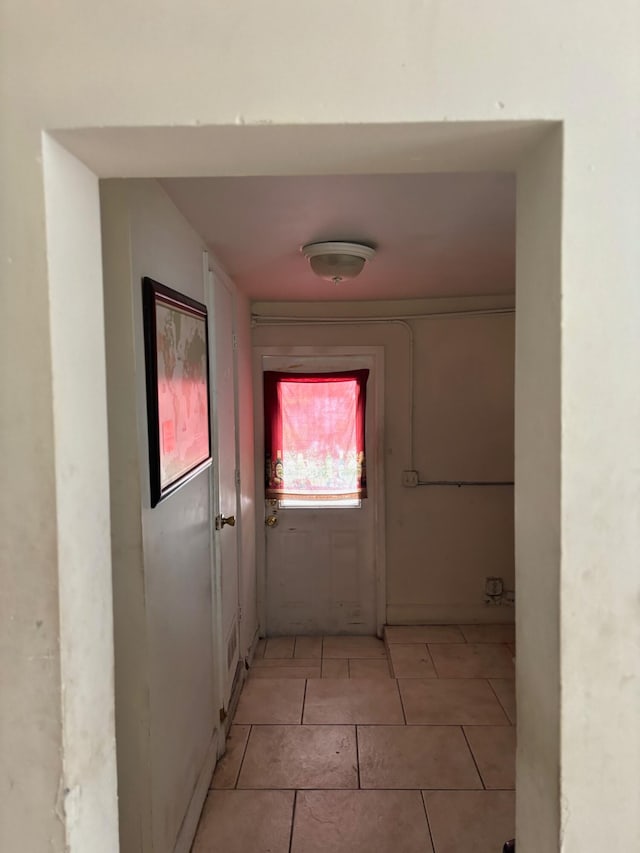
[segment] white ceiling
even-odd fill
[[[192,178],[162,179],[162,185],[189,222],[205,240],[217,258],[242,291],[255,301],[370,300],[465,296],[513,293],[515,285],[515,213],[516,179],[512,172],[442,172],[413,174],[336,175]],[[356,280],[336,286],[315,278],[299,249],[302,244],[322,240],[362,241],[378,248],[375,257]]]

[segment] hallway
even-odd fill
[[[514,836],[515,735],[514,630],[512,625],[468,625],[386,628],[386,644],[374,637],[284,637],[261,640],[237,707],[224,758],[218,764],[192,849],[194,853],[419,853],[499,853],[505,840]]]

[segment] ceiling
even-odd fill
[[[515,290],[515,214],[516,180],[512,172],[443,172],[414,174],[271,176],[161,179],[161,183],[178,208],[204,240],[239,288],[253,301],[377,300],[510,294]],[[357,280],[336,285],[320,280],[312,274],[300,248],[304,243],[325,240],[365,242],[378,250]]]

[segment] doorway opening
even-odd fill
[[[521,708],[536,708],[536,714],[524,712],[519,721],[518,798],[522,805],[519,832],[522,839],[539,837],[540,827],[548,828],[543,837],[551,837],[558,821],[557,760],[559,753],[559,621],[558,602],[559,560],[559,503],[560,395],[559,323],[562,159],[561,132],[529,125],[528,129],[514,126],[511,140],[520,142],[506,159],[519,173],[518,252],[518,326],[516,394],[516,501],[520,520],[516,544],[519,598],[519,656],[518,689]],[[269,145],[262,145],[261,133],[285,134],[292,148],[304,148],[306,159],[328,174],[337,173],[336,152],[343,152],[339,134],[360,134],[362,149],[371,151],[381,139],[385,150],[372,155],[378,170],[394,171],[406,157],[406,127],[399,125],[383,135],[375,125],[356,129],[278,128],[167,128],[96,129],[61,132],[57,137],[69,148],[50,151],[45,163],[50,260],[49,282],[52,299],[53,379],[65,389],[55,402],[57,456],[73,446],[77,495],[90,496],[81,510],[80,517],[108,518],[108,472],[95,467],[95,452],[77,455],[78,412],[82,414],[83,433],[106,437],[105,406],[88,411],[84,401],[104,386],[100,336],[85,341],[85,357],[80,365],[66,346],[68,318],[63,308],[78,296],[92,318],[102,301],[99,251],[78,257],[77,249],[89,235],[96,246],[101,225],[95,215],[81,221],[73,209],[86,210],[85,200],[97,203],[97,176],[122,175],[132,177],[148,174],[147,151],[135,136],[154,134],[157,174],[193,174],[188,161],[195,149],[175,145],[175,133],[196,135],[206,174],[223,174],[232,168],[268,175],[274,168],[270,153],[281,148],[272,136]],[[67,598],[61,604],[61,646],[65,649],[83,649],[82,661],[70,656],[62,668],[74,673],[66,699],[69,705],[95,690],[95,673],[111,672],[112,647],[104,624],[109,602],[96,602],[96,618],[88,618],[86,600]],[[440,168],[475,167],[473,126],[449,127],[424,125],[425,164],[435,156]],[[106,740],[102,717],[86,717],[86,726],[64,729],[67,748],[77,747],[77,760]],[[57,518],[61,538],[76,542],[78,513],[69,510]],[[70,581],[84,552],[90,561],[95,550],[93,537],[87,533],[68,562]],[[253,142],[225,165],[216,159],[216,152],[238,151],[233,137],[236,132],[250,135]],[[101,582],[108,591],[109,566],[100,564]],[[62,174],[65,192],[49,191]],[[176,165],[176,150],[186,150],[183,163]],[[447,133],[457,135],[461,144],[453,147]],[[65,582],[66,562],[61,560],[61,587]],[[487,149],[485,145],[480,168],[487,168]],[[537,556],[542,551],[548,556],[542,568]],[[535,748],[542,740],[548,745],[543,754]],[[497,160],[505,166],[505,144]],[[69,277],[69,258],[74,262],[74,275]]]

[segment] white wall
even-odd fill
[[[5,488],[1,494],[3,590],[10,590],[0,662],[11,686],[0,697],[7,749],[5,795],[0,800],[4,847],[61,850],[78,817],[55,807],[65,747],[59,722],[63,700],[58,645],[93,629],[78,616],[59,624],[59,579],[74,567],[58,559],[58,538],[68,532],[70,520],[57,512],[56,493],[79,489],[91,514],[103,512],[91,454],[78,454],[73,485],[57,467],[52,431],[54,406],[51,299],[67,291],[47,269],[42,132],[66,129],[65,145],[78,151],[95,174],[108,175],[162,174],[287,173],[295,166],[307,171],[389,169],[393,135],[404,153],[403,171],[485,162],[496,168],[495,151],[507,151],[520,130],[509,123],[541,120],[563,122],[561,262],[550,271],[545,264],[545,232],[518,221],[519,237],[535,249],[519,272],[531,313],[522,315],[521,333],[544,335],[549,292],[561,300],[561,337],[554,378],[561,372],[559,428],[534,447],[542,470],[560,464],[560,480],[522,481],[521,505],[550,507],[550,524],[561,542],[557,550],[517,529],[528,552],[522,568],[544,563],[560,583],[541,586],[533,604],[519,603],[524,629],[534,638],[552,618],[546,648],[549,671],[540,683],[525,654],[519,670],[519,690],[546,691],[558,669],[562,680],[556,733],[546,734],[542,717],[519,753],[518,778],[526,771],[537,794],[530,804],[519,800],[518,853],[539,853],[540,831],[531,829],[538,804],[549,800],[558,817],[544,828],[550,851],[597,853],[610,847],[640,848],[640,816],[630,793],[638,788],[640,685],[636,670],[640,646],[638,554],[639,387],[640,263],[640,166],[637,155],[640,77],[637,54],[640,9],[634,2],[518,2],[461,0],[457,3],[314,0],[301,5],[290,0],[164,4],[141,0],[118,0],[103,6],[70,1],[50,13],[34,0],[5,0],[2,11],[0,257],[3,294],[0,424]],[[91,690],[95,672],[110,669],[109,631],[106,627],[100,644],[89,643],[77,688]],[[113,812],[115,798],[88,771],[83,777],[94,828]],[[523,180],[525,209],[559,173],[555,159],[540,158],[538,181]],[[546,376],[536,357],[526,356],[517,369],[523,389]],[[555,419],[556,403],[541,394],[540,422]],[[142,127],[148,145],[134,147],[122,128]],[[99,359],[86,358],[94,388],[103,376]],[[87,229],[70,222],[66,246],[82,239]],[[540,745],[549,759],[527,768],[523,762]],[[521,158],[523,177],[538,155],[533,145]],[[352,148],[332,144],[347,125]],[[96,580],[103,590],[109,570],[98,560]],[[11,735],[18,720],[29,735],[22,744]],[[557,221],[557,199],[547,197],[548,214]],[[71,185],[65,204],[73,209],[79,190]],[[205,128],[222,132],[213,146]],[[63,420],[59,427],[67,439],[73,428]],[[456,144],[440,143],[459,132]],[[73,280],[73,297],[84,282]],[[66,244],[53,230],[50,241]]]
[[[384,439],[387,593],[387,622],[391,624],[431,622],[512,621],[514,608],[484,605],[485,576],[502,576],[508,589],[514,587],[513,487],[402,487],[402,470],[415,467],[423,480],[513,480],[514,314],[452,318],[411,318],[407,325],[393,322],[350,325],[344,322],[344,314],[366,315],[366,305],[353,304],[339,307],[343,319],[336,325],[258,326],[253,331],[254,346],[315,345],[319,346],[382,345],[385,349],[385,435]],[[410,452],[410,368],[411,336],[414,350],[414,374],[413,461]],[[297,316],[312,315],[319,306],[298,304]],[[459,300],[458,309],[470,308],[468,300]],[[324,305],[324,316],[331,316],[332,306]],[[277,303],[268,309],[277,315]]]
[[[516,397],[516,458],[517,592],[519,601],[517,631],[518,765],[516,823],[520,834],[537,840],[539,850],[556,850],[562,830],[560,776],[557,759],[561,751],[560,691],[560,611],[559,584],[561,557],[560,502],[561,497],[560,456],[554,451],[561,443],[561,385],[559,371],[561,330],[560,295],[555,284],[560,276],[562,195],[561,188],[562,130],[556,129],[520,171],[517,216],[520,227],[517,244]]]
[[[102,183],[102,198],[108,385],[116,659],[116,692],[121,850],[172,851],[201,775],[208,784],[215,755],[214,732],[219,725],[215,701],[211,566],[210,471],[203,473],[152,509],[150,503],[141,280],[145,274],[202,302],[205,298],[202,259],[203,245],[156,181],[111,181]]]

